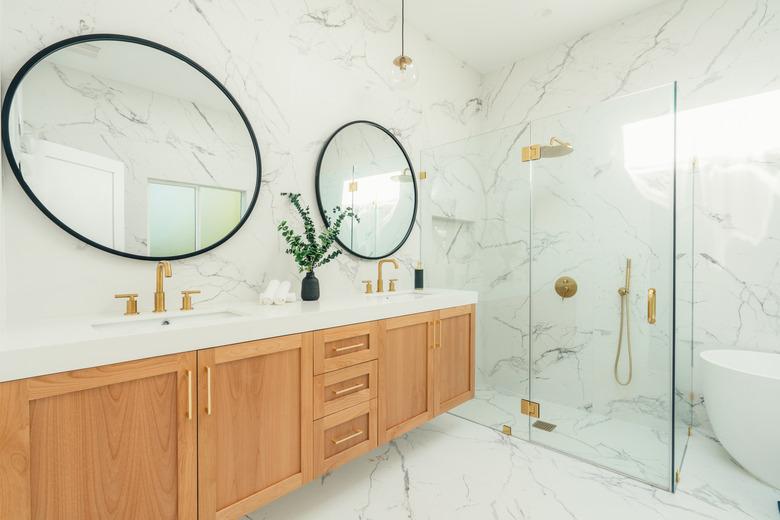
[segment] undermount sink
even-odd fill
[[[378,293],[373,296],[374,299],[384,302],[398,302],[415,301],[432,295],[429,293],[418,291],[413,292],[383,293]]]
[[[160,315],[144,317],[128,317],[124,319],[115,321],[96,323],[92,324],[93,328],[99,331],[116,332],[150,332],[187,325],[197,325],[203,323],[208,323],[241,316],[240,314],[229,311],[216,311],[196,314],[178,315]]]

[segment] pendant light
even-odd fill
[[[418,74],[413,62],[412,58],[405,54],[405,0],[401,0],[401,54],[393,60],[393,66],[390,73],[389,79],[389,83],[392,88],[399,89],[404,89],[409,88],[417,82],[418,78]]]

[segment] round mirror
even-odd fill
[[[233,97],[211,74],[185,56],[153,42],[120,35],[90,35],[68,39],[42,50],[24,65],[10,84],[4,101],[2,117],[3,145],[10,164],[24,191],[47,216],[67,232],[100,249],[126,257],[152,260],[185,258],[208,251],[230,238],[243,225],[257,200],[261,174],[259,150],[249,122]]]
[[[409,236],[414,224],[417,207],[417,185],[411,162],[399,141],[385,128],[375,123],[366,121],[354,121],[339,128],[326,143],[318,161],[316,180],[317,201],[323,218],[335,207],[352,207],[357,217],[345,220],[339,233],[338,242],[346,250],[358,257],[368,259],[378,259],[393,254],[402,246]]]

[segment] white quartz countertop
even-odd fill
[[[197,307],[193,312],[173,311],[156,314],[148,312],[136,316],[106,315],[78,316],[65,319],[8,324],[0,332],[0,382],[225,345],[280,336],[476,303],[478,294],[473,291],[427,289],[423,291],[359,295],[309,302],[298,302],[281,305],[265,305],[246,303]]]

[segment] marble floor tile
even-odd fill
[[[521,519],[552,520],[655,520],[659,519],[678,520],[778,520],[777,502],[780,492],[757,481],[732,462],[717,443],[703,436],[694,436],[689,446],[688,457],[678,492],[672,494],[530,443],[502,435],[490,429],[452,415],[446,414],[388,444],[342,467],[295,492],[247,516],[245,520],[517,520]]]

